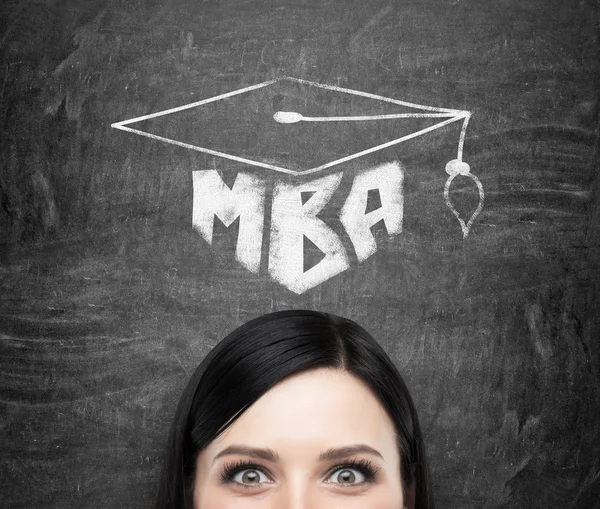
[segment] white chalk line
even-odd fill
[[[111,124],[111,127],[117,127],[140,121],[174,113],[219,100],[264,87],[280,80],[278,79],[265,82],[238,90],[230,92],[196,102],[162,111]]]
[[[342,92],[369,98],[375,99],[394,104],[430,111],[444,112],[457,114],[462,113],[467,113],[462,110],[444,108],[421,105],[404,101],[397,100],[374,94],[354,90],[332,85],[325,85],[301,79],[286,76],[280,79],[286,79],[334,91]]]
[[[217,151],[181,142],[167,138],[142,131],[120,125],[113,125],[115,128],[141,135],[155,140],[162,141],[182,147],[205,153],[222,157],[247,164],[265,168],[288,174],[297,175],[303,173],[285,168],[255,161],[232,155]]]
[[[453,122],[460,120],[465,117],[458,115],[445,121],[434,125],[416,132],[371,148],[331,162],[302,172],[302,174],[310,174],[321,170],[362,156],[388,147],[402,142],[422,135],[445,126]]]
[[[456,173],[448,177],[445,185],[444,194],[446,204],[459,221],[463,234],[463,239],[467,237],[474,221],[481,211],[484,203],[484,192],[482,184],[476,176],[471,173],[464,175],[471,178],[477,185],[479,193],[479,202],[478,206],[467,223],[466,224],[450,201],[449,192],[450,185],[452,181],[458,174]]]
[[[464,138],[465,140],[467,126],[471,116],[471,113],[467,113],[465,117],[460,135],[458,147],[458,151],[457,160],[462,161],[463,148],[464,144]]]
[[[384,120],[389,119],[412,118],[444,118],[455,117],[456,113],[405,113],[403,114],[388,114],[382,115],[360,116],[320,117],[312,117],[302,116],[301,121],[323,122],[332,121],[361,121]]]

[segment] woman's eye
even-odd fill
[[[232,478],[232,480],[240,484],[245,485],[258,485],[264,482],[268,482],[269,480],[264,473],[257,469],[246,469],[238,471]],[[262,474],[266,480],[259,480]]]
[[[366,479],[365,475],[361,473],[359,469],[346,467],[336,469],[329,479],[333,479],[332,483],[347,484],[355,484],[359,485],[365,483]],[[356,472],[360,473],[357,477],[355,473]]]

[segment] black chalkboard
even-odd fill
[[[146,508],[153,502],[164,441],[179,396],[192,371],[219,340],[246,320],[279,309],[310,308],[347,316],[365,327],[387,350],[408,383],[418,409],[431,466],[435,500],[439,508],[600,508],[600,287],[599,10],[597,0],[245,1],[239,0],[7,1],[0,6],[0,506],[8,508]],[[279,123],[273,116],[282,111],[304,115],[278,117],[297,122]]]

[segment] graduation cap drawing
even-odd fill
[[[446,204],[458,220],[465,239],[473,222],[483,208],[484,196],[483,187],[462,157],[466,129],[471,115],[468,111],[421,105],[365,92],[288,77],[282,77],[177,107],[114,123],[112,127],[160,141],[267,170],[293,175],[311,175],[352,160],[367,156],[457,122],[462,122],[456,158],[447,163],[445,170],[449,175],[444,190]],[[479,193],[479,204],[466,224],[451,202],[449,190],[452,182],[458,175],[469,177],[476,183]],[[167,122],[175,113],[178,122]]]

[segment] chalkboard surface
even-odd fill
[[[371,332],[395,361],[415,399],[429,455],[436,503],[439,508],[600,508],[600,149],[598,144],[600,4],[595,0],[242,1],[135,0],[131,1],[6,0],[0,7],[0,506],[7,508],[147,508],[153,501],[164,440],[179,396],[193,369],[222,337],[245,321],[270,311],[297,308],[319,309],[352,318]]]

